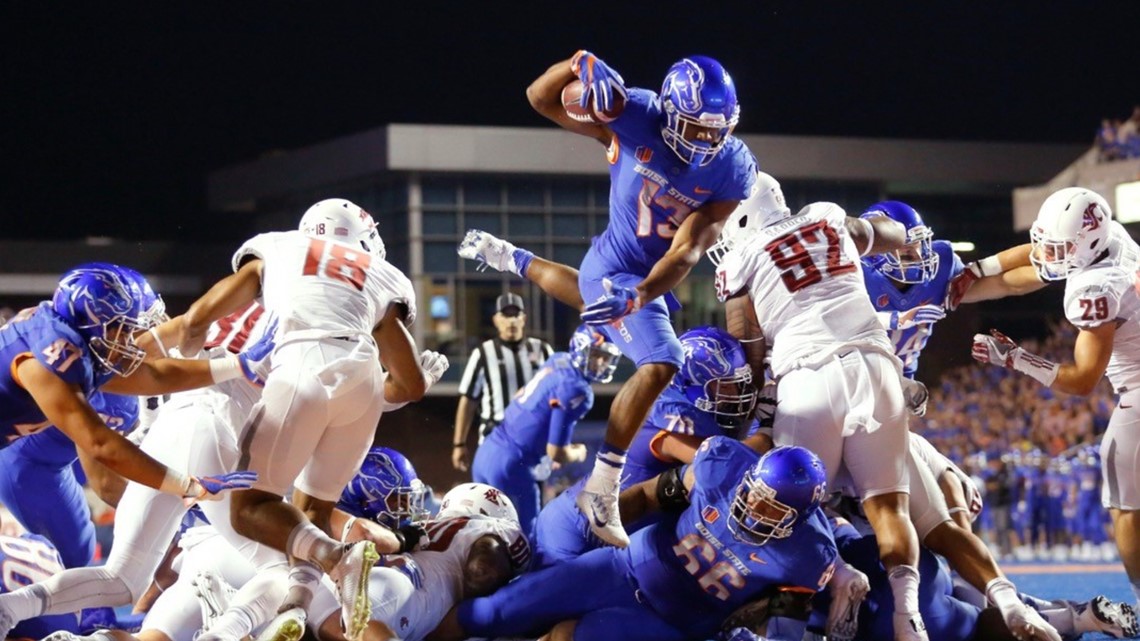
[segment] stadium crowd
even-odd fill
[[[1102,120],[1095,139],[1098,161],[1107,162],[1125,159],[1140,158],[1140,106],[1136,106],[1130,118],[1123,120],[1106,118]]]

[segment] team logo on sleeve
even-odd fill
[[[701,513],[701,518],[707,523],[711,524],[716,522],[720,517],[719,511],[715,506],[709,505],[704,508]]]
[[[638,146],[635,151],[635,158],[641,163],[645,164],[650,162],[653,152],[651,148],[644,146]]]

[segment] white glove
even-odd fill
[[[828,639],[834,641],[849,641],[855,637],[858,627],[858,616],[860,607],[870,589],[868,577],[864,573],[840,559],[836,564],[834,573],[828,584],[831,600],[825,630]]]
[[[1014,341],[997,330],[991,329],[991,335],[975,334],[972,349],[972,357],[979,362],[1001,366],[1027,374],[1046,386],[1051,386],[1057,375],[1060,365],[1029,352],[1018,346]]]
[[[440,353],[429,350],[424,350],[421,354],[421,367],[424,373],[424,378],[428,389],[437,383],[449,367],[449,362],[447,357]]]
[[[927,402],[929,398],[929,393],[925,384],[919,381],[905,377],[902,377],[902,384],[905,404],[908,410],[912,415],[921,417],[925,414]]]

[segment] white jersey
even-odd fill
[[[817,364],[844,347],[865,347],[893,355],[893,348],[885,331],[876,316],[864,283],[858,251],[846,228],[846,212],[836,204],[821,202],[810,204],[792,217],[759,230],[725,256],[718,269],[716,277],[718,296],[722,302],[745,289],[750,293],[765,341],[772,350],[772,373],[778,377],[798,367]]]
[[[403,603],[392,604],[389,591],[382,582],[387,572],[374,572],[369,590],[372,601],[372,619],[383,622],[403,641],[419,641],[435,629],[447,613],[463,597],[463,570],[472,546],[477,540],[486,535],[497,536],[508,548],[513,568],[520,572],[529,562],[530,550],[526,537],[517,523],[508,520],[485,517],[457,517],[425,522],[428,540],[423,549],[405,555],[385,555],[379,565],[385,568],[396,568],[410,577],[415,588]]]
[[[307,236],[299,231],[263,233],[242,244],[232,259],[235,272],[247,257],[257,257],[265,262],[262,278],[262,299],[264,305],[275,313],[279,321],[279,345],[293,332],[313,332],[313,336],[335,336],[370,335],[392,303],[402,303],[409,308],[409,325],[415,317],[415,296],[411,283],[405,275],[385,260],[373,256],[360,248],[327,239]]]
[[[1067,319],[1079,329],[1088,329],[1110,322],[1116,323],[1117,327],[1113,343],[1113,351],[1105,373],[1117,392],[1140,389],[1140,294],[1137,290],[1137,278],[1140,265],[1140,248],[1117,221],[1109,221],[1110,226],[1106,257],[1078,271],[1067,279],[1064,300],[1064,308]]]

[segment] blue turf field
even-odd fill
[[[1102,593],[1112,600],[1135,603],[1122,566],[1118,563],[1077,564],[1054,563],[1017,563],[1007,562],[1000,565],[1020,591],[1045,599],[1060,598],[1078,600],[1085,600]],[[1111,639],[1105,635],[1083,635],[1082,640]]]

